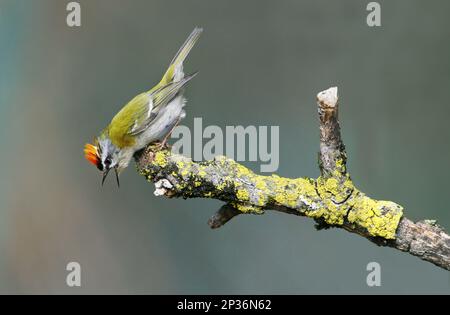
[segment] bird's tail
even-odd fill
[[[195,44],[199,38],[203,30],[202,28],[196,27],[189,36],[184,43],[180,48],[171,62],[159,85],[163,86],[168,84],[172,82],[177,82],[184,78],[183,65],[184,61]]]

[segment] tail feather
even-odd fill
[[[182,63],[185,59],[199,38],[203,30],[202,28],[196,27],[189,36],[180,48],[177,53],[174,57],[171,62],[171,64],[175,64]]]
[[[203,30],[202,28],[196,27],[189,36],[180,48],[171,62],[169,66],[160,83],[160,85],[166,85],[173,81],[174,82],[180,81],[184,77],[183,68],[183,63],[186,58],[193,47],[199,38]]]

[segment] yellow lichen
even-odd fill
[[[267,189],[267,185],[265,181],[259,176],[255,178],[255,187],[260,190],[265,191]]]
[[[217,191],[221,192],[226,187],[226,183],[224,182],[223,182],[219,184],[215,187]]]
[[[154,158],[153,163],[162,168],[166,167],[167,165],[167,158],[168,154],[167,151],[158,151],[157,153],[156,151]]]
[[[340,192],[338,192],[339,184],[338,180],[334,178],[330,178],[325,181],[324,187],[326,190],[334,195],[336,195]]]
[[[232,203],[232,206],[241,212],[246,213],[262,214],[265,212],[259,207],[257,207],[253,205],[248,204],[236,203]]]
[[[227,189],[234,187],[236,202],[230,204],[243,213],[263,213],[263,207],[270,206],[279,206],[294,209],[311,218],[320,219],[331,225],[342,225],[346,222],[352,224],[356,227],[365,229],[371,236],[394,240],[397,227],[402,216],[402,207],[392,202],[375,200],[368,197],[356,189],[348,173],[345,172],[345,161],[338,158],[335,169],[329,176],[321,176],[317,180],[301,178],[295,179],[284,178],[277,175],[265,176],[258,175],[247,168],[230,159],[223,157],[216,157],[213,167],[217,167],[229,170],[228,174],[219,177],[218,182],[214,181],[214,192],[209,191],[203,193],[203,197],[216,197],[222,193],[229,193]],[[187,159],[174,161],[178,170],[171,172],[171,175],[183,179],[174,185],[177,190],[183,190],[189,194],[193,189],[211,181],[209,177],[210,171],[210,164],[198,164]],[[154,164],[161,168],[167,167],[170,152],[165,151],[155,152]],[[143,175],[150,179],[153,174],[151,170],[140,170]]]
[[[348,221],[363,227],[373,236],[378,236],[387,239],[395,239],[396,231],[400,220],[403,214],[402,207],[390,201],[380,201],[374,200],[362,194],[361,197],[353,201],[353,207],[348,216]]]
[[[236,193],[236,197],[241,201],[248,201],[249,199],[249,192],[247,190],[243,189],[238,189]]]

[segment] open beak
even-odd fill
[[[103,173],[102,182],[102,187],[104,183],[108,174],[111,169],[106,169]],[[120,188],[120,186],[119,175],[116,167],[114,167],[114,170],[115,174],[118,187]]]
[[[118,188],[120,188],[120,186],[119,175],[116,166],[114,169],[116,177],[116,181],[117,181]]]
[[[102,187],[108,174],[110,170],[111,169],[105,169],[103,173],[102,182]]]

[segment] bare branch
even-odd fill
[[[231,159],[220,156],[211,161],[195,162],[189,158],[174,154],[167,150],[157,150],[151,146],[136,155],[138,171],[150,181],[155,183],[155,194],[170,197],[195,198],[215,198],[226,203],[208,222],[212,228],[218,228],[240,213],[255,214],[263,214],[265,210],[274,210],[312,218],[317,222],[319,228],[338,227],[360,235],[379,245],[392,247],[409,253],[450,271],[450,236],[430,220],[414,223],[403,216],[403,208],[394,202],[376,200],[369,197],[355,187],[347,171],[345,147],[341,138],[338,116],[338,89],[334,87],[317,94],[320,126],[320,144],[319,163],[322,176],[318,178],[285,178],[275,175],[267,176],[259,175]]]
[[[337,87],[333,87],[321,92],[317,94],[318,109],[320,124],[320,168],[323,176],[333,176],[333,172],[336,170],[345,176],[346,170],[346,158],[345,147],[341,139],[340,127],[338,119],[338,91]],[[336,169],[337,161],[342,161],[339,169]]]
[[[438,226],[434,220],[425,220],[415,223],[406,218],[402,218],[397,231],[397,235],[394,241],[389,243],[389,246],[393,247],[402,251],[407,252],[422,259],[430,262],[445,269],[450,270],[450,236],[446,234],[442,227]]]
[[[240,214],[241,212],[229,204],[224,204],[208,221],[208,225],[213,229],[218,228],[222,226],[234,217]]]

